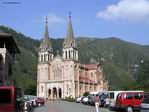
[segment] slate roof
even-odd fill
[[[5,42],[5,45],[7,45],[7,50],[11,50],[11,52],[16,53],[20,53],[19,47],[17,45],[12,35],[10,34],[5,33],[2,31],[0,31],[0,43],[2,46]]]

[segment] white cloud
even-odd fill
[[[44,20],[47,16],[48,18],[48,24],[52,26],[59,24],[63,24],[65,21],[63,18],[53,14],[48,14],[48,15],[44,17]]]
[[[53,28],[54,27],[59,27],[57,26],[61,25],[65,23],[65,19],[62,17],[58,16],[55,14],[49,13],[51,14],[43,15],[45,16],[41,15],[40,15],[33,20],[34,23],[43,23],[41,24],[45,23],[47,16],[48,18],[48,26]]]
[[[121,0],[120,2],[115,5],[111,5],[107,6],[106,10],[102,11],[97,13],[97,18],[102,18],[108,20],[121,20],[125,21],[126,20],[132,22],[149,22],[149,0]]]

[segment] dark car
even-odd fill
[[[31,102],[27,99],[24,99],[24,111],[27,112],[31,111],[32,107],[32,106]]]
[[[142,102],[141,104],[141,108],[140,112],[149,112],[149,96],[147,97],[145,97]]]
[[[99,98],[100,102],[100,106],[102,106],[102,108],[105,104],[105,100],[108,96],[108,94],[103,93],[101,94],[100,94]]]
[[[45,100],[42,98],[37,98],[35,101],[37,106],[41,106],[45,104]]]
[[[95,96],[91,95],[88,97],[88,103],[93,106],[95,105]]]

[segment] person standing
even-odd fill
[[[99,112],[99,98],[98,93],[95,98],[95,104],[96,112]]]
[[[109,104],[110,103],[109,100],[109,96],[106,96],[105,100],[104,98],[105,106],[104,104],[106,111],[107,112],[108,112]]]

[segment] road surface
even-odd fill
[[[62,101],[49,101],[45,104],[46,105],[41,107],[35,108],[33,112],[96,112],[95,107],[93,106],[86,105],[79,103],[72,102]],[[104,108],[100,108],[100,112],[110,112],[109,110]]]

